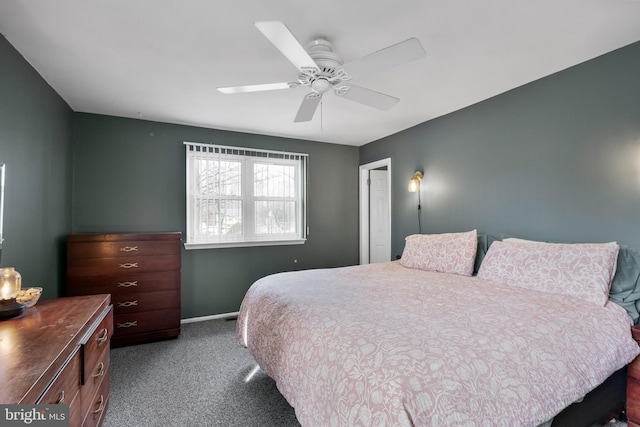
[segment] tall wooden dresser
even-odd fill
[[[110,357],[109,342],[113,329],[113,311],[108,294],[43,300],[18,317],[0,322],[0,369],[2,380],[0,390],[0,404],[35,404],[48,405],[69,404],[69,425],[73,427],[92,427],[101,425],[109,402],[109,365]]]
[[[67,272],[66,289],[68,295],[83,295],[101,293],[111,293],[114,309],[114,334],[112,340],[112,347],[143,343],[176,337],[180,334],[181,232],[161,233],[75,234],[67,236]]]

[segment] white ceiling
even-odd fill
[[[626,45],[640,40],[640,0],[448,0],[325,0],[321,2],[266,0],[0,0],[0,31],[75,111],[110,115],[359,146],[467,106]],[[228,95],[217,92],[216,87],[294,81],[298,71],[252,24],[264,20],[282,20],[302,44],[324,35],[345,63],[411,37],[419,38],[427,53],[425,58],[361,78],[353,83],[402,99],[386,113],[327,93],[312,122],[296,123],[292,122],[307,88]]]

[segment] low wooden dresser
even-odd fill
[[[67,242],[67,271],[66,290],[68,295],[84,295],[100,293],[111,293],[114,308],[114,335],[112,339],[112,347],[136,344],[177,337],[180,333],[181,251],[181,232],[159,233],[77,234],[69,235]]]
[[[627,371],[628,375],[627,380],[627,409],[626,413],[629,427],[640,427],[640,356],[639,356],[627,366]],[[634,325],[632,328],[632,334],[634,339],[640,344],[640,325]]]
[[[102,424],[109,400],[109,343],[113,330],[113,312],[109,295],[93,295],[40,301],[36,306],[27,309],[21,316],[0,322],[0,372],[2,376],[2,385],[0,389],[0,404],[69,404],[69,426],[98,426]]]

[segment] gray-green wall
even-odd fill
[[[43,286],[43,299],[64,295],[65,236],[73,232],[185,231],[185,157],[183,141],[210,142],[221,144],[310,153],[310,234],[306,245],[185,251],[183,257],[182,317],[190,317],[236,311],[247,288],[256,279],[270,273],[295,269],[341,266],[358,263],[358,189],[357,184],[358,148],[351,147],[95,115],[74,112],[11,45],[4,37],[0,36],[0,162],[7,163],[5,221],[2,266],[12,266],[22,273],[25,286]]]
[[[184,140],[305,152],[311,155],[311,234],[306,245],[265,248],[243,248],[184,251],[183,260],[183,318],[235,311],[247,287],[257,278],[275,271],[355,264],[358,258],[357,166],[387,157],[392,157],[393,185],[393,254],[401,254],[405,235],[417,232],[417,195],[406,192],[406,184],[415,169],[423,169],[423,232],[463,231],[473,228],[498,236],[502,234],[557,241],[618,241],[625,244],[640,246],[640,42],[478,104],[358,148],[71,112],[70,108],[5,39],[0,36],[0,162],[7,163],[7,178],[3,266],[15,266],[23,275],[25,285],[43,285],[46,299],[64,294],[64,238],[69,232],[185,231]]]
[[[64,239],[71,229],[71,148],[72,110],[11,45],[4,37],[0,34],[0,163],[6,163],[4,238],[1,265],[15,267],[23,276],[23,286],[43,286],[43,299],[59,296],[64,286],[64,272],[62,268],[64,256]]]
[[[391,156],[393,176],[392,245],[394,255],[402,252],[405,236],[417,232],[417,195],[406,191],[408,180],[416,169],[424,170],[425,178],[421,185],[423,233],[463,231],[473,229],[499,237],[504,234],[553,241],[617,241],[622,244],[640,246],[640,42],[639,42],[469,107],[361,147],[359,163],[364,164]]]
[[[310,233],[305,245],[196,250],[183,251],[182,314],[185,318],[237,311],[247,289],[256,279],[271,273],[290,270],[350,265],[358,263],[358,169],[359,149],[355,147],[232,132],[146,121],[78,113],[73,116],[73,232],[134,232],[177,231],[186,232],[185,141],[308,153],[310,176]]]

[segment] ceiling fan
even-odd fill
[[[422,58],[427,54],[418,39],[411,38],[345,64],[339,56],[333,52],[332,44],[325,39],[317,39],[308,44],[306,51],[286,26],[280,21],[255,22],[255,26],[266,36],[299,71],[297,81],[218,88],[221,93],[229,94],[308,87],[312,90],[303,99],[296,116],[294,122],[311,121],[323,95],[331,89],[338,96],[382,110],[388,110],[400,100],[395,97],[352,84],[351,80],[367,73],[387,69],[400,64]]]

